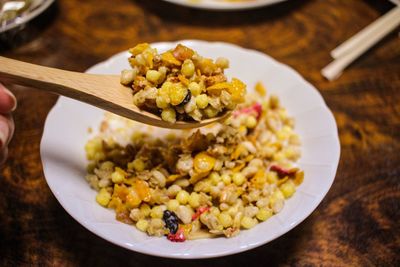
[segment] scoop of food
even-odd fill
[[[246,87],[244,83],[234,77],[230,82],[223,71],[229,67],[228,59],[220,57],[215,60],[201,56],[195,51],[183,45],[179,44],[173,49],[160,54],[146,42],[137,45],[128,51],[133,55],[128,59],[132,69],[123,70],[121,76],[121,83],[132,88],[134,104],[140,108],[160,116],[162,120],[170,122],[181,121],[201,121],[205,119],[213,118],[233,109],[239,104],[244,102]]]

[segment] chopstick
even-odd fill
[[[371,24],[354,36],[332,51],[331,54],[335,60],[325,67],[321,72],[323,76],[329,80],[333,80],[340,76],[343,70],[362,54],[373,46],[389,33],[395,29],[396,27],[400,25],[400,6],[397,6],[391,10]]]
[[[386,29],[391,31],[391,28],[388,29],[389,25],[393,25],[393,22],[396,21],[396,16],[400,17],[399,12],[399,7],[393,9],[379,19],[372,23],[355,35],[333,50],[330,53],[333,58],[336,59],[350,52],[360,44],[367,41],[371,38],[372,35],[376,36],[382,30]],[[392,26],[396,28],[396,25]]]

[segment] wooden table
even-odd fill
[[[335,182],[323,202],[305,221],[285,235],[263,246],[241,254],[216,259],[183,261],[157,258],[129,251],[111,244],[88,231],[67,214],[50,191],[44,179],[39,152],[39,146],[46,115],[57,100],[56,96],[31,89],[9,86],[18,98],[19,106],[14,115],[16,126],[15,136],[9,147],[9,159],[1,169],[0,186],[0,266],[34,265],[39,266],[154,266],[197,266],[220,265],[256,266],[261,265],[400,266],[400,60],[400,39],[396,31],[356,62],[336,82],[328,82],[321,77],[320,71],[330,60],[329,51],[390,9],[392,5],[384,0],[328,0],[290,1],[274,6],[251,11],[226,13],[210,12],[177,7],[160,1],[132,0],[97,1],[60,0],[21,32],[1,36],[0,55],[35,63],[72,70],[81,71],[137,43],[186,39],[197,39],[225,41],[264,52],[299,71],[305,78],[318,88],[336,117],[340,134],[342,154]]]

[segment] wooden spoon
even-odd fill
[[[196,122],[196,121],[191,122],[179,121],[172,123],[164,121],[158,116],[146,111],[140,109],[133,104],[133,94],[130,88],[120,84],[120,77],[117,75],[100,75],[81,73],[51,68],[23,62],[3,57],[0,57],[0,79],[21,85],[28,86],[66,96],[95,106],[139,122],[159,127],[175,129],[186,129],[199,127],[222,120],[229,116],[231,112],[226,112],[221,116]]]

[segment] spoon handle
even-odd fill
[[[66,96],[86,102],[88,97],[100,97],[94,86],[97,83],[106,82],[107,78],[102,75],[92,75],[57,69],[28,63],[3,57],[0,56],[0,76],[3,80],[7,80],[13,83],[21,85],[28,86]]]

